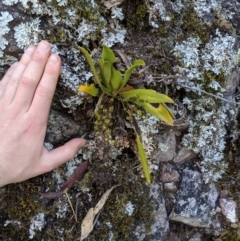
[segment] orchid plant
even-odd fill
[[[84,92],[94,97],[97,97],[105,95],[112,99],[116,99],[121,102],[128,116],[131,123],[134,127],[135,131],[138,154],[142,165],[144,175],[148,183],[150,183],[151,179],[147,160],[141,139],[141,134],[136,121],[131,110],[130,106],[135,105],[143,109],[147,112],[171,126],[173,125],[173,116],[171,112],[168,108],[165,103],[174,103],[171,98],[163,94],[161,94],[151,89],[136,89],[128,84],[128,82],[132,73],[137,67],[145,65],[144,61],[140,59],[135,60],[130,68],[127,69],[123,75],[114,65],[117,61],[116,57],[111,49],[105,45],[103,45],[101,59],[98,60],[99,71],[96,70],[92,57],[85,48],[81,47],[79,48],[85,56],[90,66],[94,79],[94,83],[89,85],[80,85],[78,89],[79,92]]]

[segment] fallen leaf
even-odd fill
[[[41,195],[47,198],[52,199],[58,198],[64,195],[64,193],[68,191],[74,184],[74,183],[82,178],[83,178],[84,175],[87,169],[88,163],[88,161],[84,161],[86,162],[82,162],[73,173],[67,180],[63,185],[59,191],[55,192],[41,193]]]
[[[105,1],[104,4],[107,9],[109,9],[115,6],[117,6],[123,3],[124,2],[126,1],[124,0],[111,0],[109,1]]]
[[[128,68],[130,68],[132,65],[127,56],[124,52],[120,50],[116,50],[116,51],[119,55],[126,66]]]
[[[95,217],[103,207],[113,189],[119,185],[116,185],[114,186],[105,192],[97,204],[94,208],[90,208],[82,222],[81,227],[81,236],[80,241],[82,241],[86,238],[87,238],[89,234],[90,234],[93,229],[94,225],[94,221]]]

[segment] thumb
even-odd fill
[[[43,157],[42,168],[43,168],[42,172],[47,172],[51,171],[59,166],[64,163],[73,158],[81,147],[86,143],[86,140],[82,138],[74,138],[63,145],[46,153],[46,156]]]

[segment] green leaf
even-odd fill
[[[117,60],[113,52],[108,46],[104,45],[103,44],[102,53],[102,58],[104,61],[108,61],[112,64],[116,62]]]
[[[174,102],[171,98],[166,95],[162,94],[159,93],[154,90],[150,89],[135,89],[128,91],[119,93],[123,98],[127,100],[132,99],[133,102],[135,98],[137,102],[138,101],[149,103],[174,103]]]
[[[112,89],[112,91],[117,91],[120,87],[122,83],[122,76],[121,72],[117,70],[112,66],[111,71],[112,69],[112,75],[110,83],[110,85]]]
[[[110,89],[110,85],[109,85],[111,77],[111,64],[107,61],[102,60],[104,59],[100,59],[98,62],[100,70],[100,74],[102,79],[102,83],[106,88]]]
[[[111,63],[107,61],[105,61],[103,65],[103,75],[105,79],[107,84],[106,87],[108,87],[111,79],[112,74],[111,67]]]
[[[104,93],[110,96],[112,96],[112,94],[109,89],[102,85],[101,84],[101,88]]]
[[[103,58],[102,60],[101,58],[99,61],[98,59],[99,71],[100,69],[101,83],[102,83],[106,86],[107,86],[106,81],[104,78],[103,74],[103,70],[104,66],[103,68],[104,62]]]
[[[82,47],[80,47],[81,52],[82,51],[86,58],[90,66],[92,72],[94,76],[97,83],[101,86],[100,79],[98,74],[95,68],[94,63],[91,56],[90,55],[86,49]]]
[[[134,102],[138,105],[144,108],[146,111],[147,112],[160,119],[169,125],[173,126],[173,116],[172,114],[164,104],[159,104],[159,106],[157,108],[152,105],[148,103],[138,102]]]
[[[124,79],[122,85],[120,89],[124,87],[127,83],[130,77],[133,70],[139,66],[144,66],[145,64],[146,63],[142,60],[140,59],[136,59],[138,60],[135,60],[132,66],[125,71],[124,75]]]
[[[99,95],[99,89],[94,86],[96,85],[92,84],[90,86],[86,85],[80,85],[78,89],[79,92],[84,92],[90,94],[90,95],[95,97]]]
[[[84,54],[90,66],[92,72],[94,76],[97,83],[97,85],[98,83],[100,87],[104,93],[111,96],[111,94],[109,90],[105,87],[103,86],[101,82],[98,74],[96,70],[92,59],[90,55],[87,51],[87,50],[82,47],[80,47],[80,49]]]
[[[136,139],[138,152],[139,156],[142,166],[144,174],[145,177],[147,182],[150,183],[151,183],[151,179],[148,166],[146,155],[141,141],[140,138],[140,137],[136,132]]]

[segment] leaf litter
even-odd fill
[[[116,185],[106,191],[98,202],[96,206],[94,208],[90,208],[83,220],[81,226],[81,236],[80,241],[82,241],[87,238],[92,231],[94,227],[94,220],[95,218],[99,213],[105,204],[109,196],[113,189],[120,185]]]

